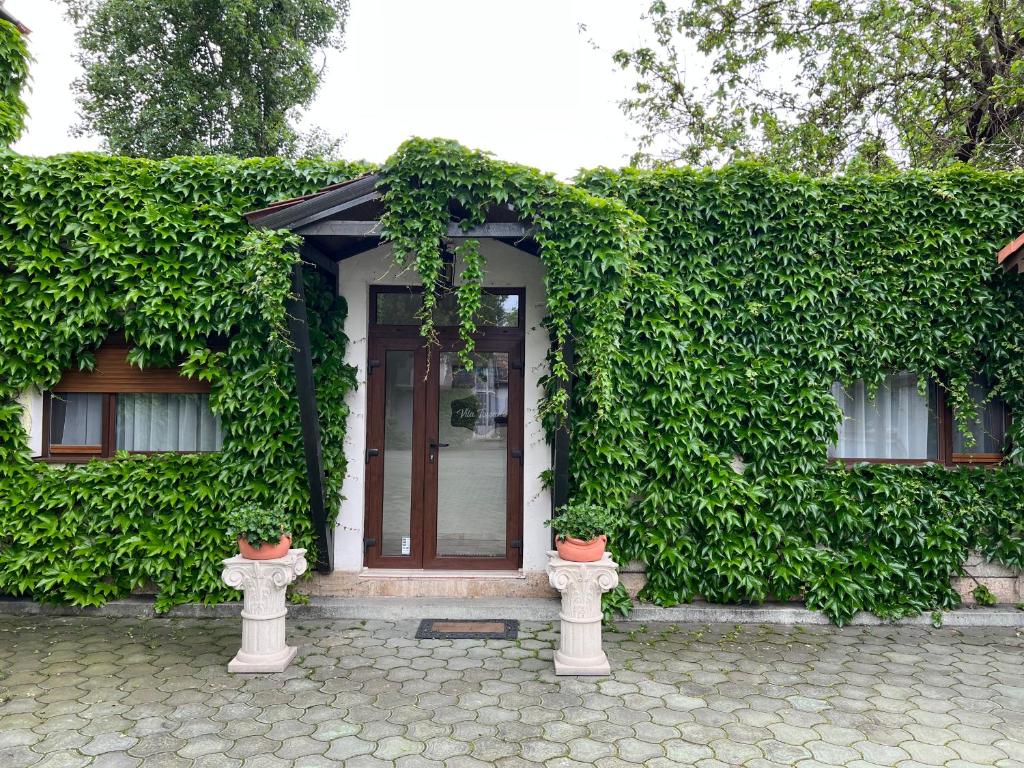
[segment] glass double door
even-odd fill
[[[454,339],[426,349],[417,331],[371,340],[369,360],[369,400],[366,463],[366,564],[371,567],[508,569],[520,567],[522,511],[523,371],[521,338],[484,338],[477,342],[469,371],[460,363]]]

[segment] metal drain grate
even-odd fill
[[[415,636],[416,639],[489,639],[512,640],[517,639],[518,629],[518,621],[493,619],[483,620],[467,620],[423,619],[420,624]]]

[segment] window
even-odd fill
[[[69,392],[49,395],[49,441],[52,452],[60,454],[84,454],[97,455],[102,452],[103,445],[105,396],[97,393],[86,393]]]
[[[384,286],[374,288],[372,294],[372,322],[377,325],[420,325],[418,314],[422,306],[422,289],[418,287]],[[515,328],[521,325],[521,307],[522,291],[515,289],[484,289],[481,298],[481,304],[475,320],[479,327],[494,327]],[[434,311],[435,325],[439,327],[459,325],[456,293],[446,292],[439,296]]]
[[[43,458],[55,461],[76,462],[109,457],[119,450],[141,453],[218,451],[222,448],[221,420],[210,411],[208,384],[182,377],[176,369],[139,369],[127,364],[127,348],[106,346],[97,352],[95,370],[91,372],[68,372],[52,390],[44,395],[44,430]]]
[[[919,389],[918,376],[908,372],[898,372],[887,376],[873,397],[869,399],[865,383],[859,380],[847,389],[837,382],[832,385],[832,392],[843,414],[836,443],[828,447],[828,457],[852,463],[860,461],[910,464],[934,462],[950,465],[965,463],[995,463],[1002,459],[1006,449],[1007,411],[1000,400],[987,398],[988,388],[979,382],[973,383],[968,392],[978,406],[978,415],[967,425],[975,444],[968,447],[968,439],[956,426],[953,412],[942,388],[933,382],[928,383],[923,395]]]
[[[953,419],[952,430],[952,461],[956,463],[990,463],[1000,461],[1006,452],[1006,438],[1009,419],[1005,405],[1000,399],[988,397],[990,388],[980,380],[975,380],[968,388],[968,393],[977,408],[976,415],[966,425],[967,431],[973,439],[969,440]]]
[[[918,389],[918,378],[907,371],[888,375],[873,398],[868,398],[867,388],[863,381],[857,381],[850,389],[844,389],[838,382],[833,384],[832,392],[843,413],[837,443],[829,448],[829,458],[873,460],[918,461],[938,460],[938,394],[934,385],[929,385],[927,396],[922,396]]]

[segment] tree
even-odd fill
[[[0,149],[4,148],[18,139],[24,128],[27,111],[22,92],[29,76],[29,56],[22,31],[0,16]]]
[[[957,161],[995,168],[1019,167],[1024,161],[1024,4],[1017,0],[691,0],[678,9],[656,0],[645,15],[654,33],[652,46],[615,52],[615,61],[636,76],[635,92],[621,104],[625,113],[638,121],[641,131],[639,162],[708,164],[739,157],[764,157],[782,166],[812,172],[832,172],[853,162],[859,167],[885,167],[894,159],[902,166],[941,167]]]
[[[309,146],[324,148],[318,137],[304,140],[292,125],[299,111],[313,101],[323,69],[314,66],[314,58],[327,47],[340,45],[349,0],[66,0],[70,17],[78,25],[79,59],[85,74],[74,84],[82,113],[78,133],[98,133],[112,153],[160,158],[176,155],[229,154],[241,156],[292,155]]]

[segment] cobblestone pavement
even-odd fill
[[[1014,629],[831,628],[622,626],[606,640],[614,671],[610,678],[555,678],[550,659],[557,633],[546,624],[525,624],[517,641],[416,641],[414,622],[305,621],[290,626],[290,638],[301,645],[297,661],[285,674],[266,676],[231,676],[225,664],[238,646],[239,622],[221,620],[0,617],[0,768],[58,768],[136,766],[159,768],[374,766],[540,766],[739,766],[948,766],[1024,766],[1024,635]]]

